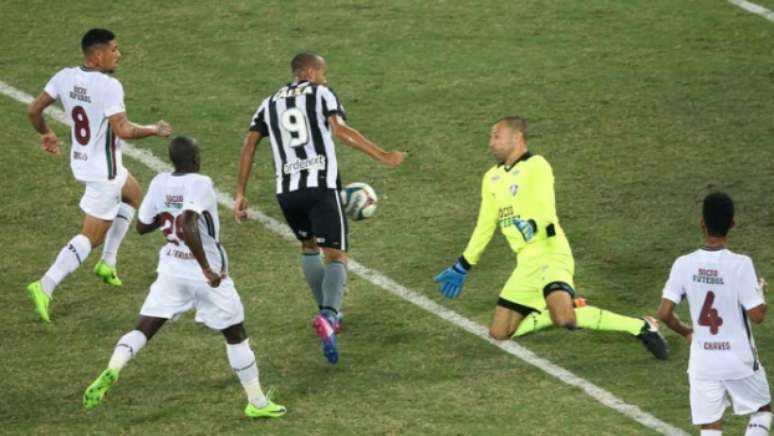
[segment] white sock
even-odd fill
[[[121,202],[118,213],[114,220],[106,236],[101,259],[103,261],[111,267],[115,267],[117,259],[117,254],[122,241],[128,230],[135,213],[135,209],[131,205]]]
[[[140,351],[147,342],[146,336],[140,330],[133,330],[121,337],[116,346],[112,356],[108,365],[108,368],[113,369],[120,372],[125,365]]]
[[[42,279],[43,291],[50,297],[58,284],[68,275],[78,268],[88,256],[91,250],[91,244],[89,240],[86,236],[79,234],[70,240],[60,251],[54,263],[45,274]]]
[[[722,436],[722,430],[706,429],[707,430],[703,429],[700,432],[700,436]]]
[[[237,344],[226,344],[227,357],[232,368],[238,376],[247,396],[249,402],[259,408],[263,407],[267,404],[267,400],[261,389],[259,378],[259,372],[255,356],[249,345],[249,339]]]
[[[772,412],[756,412],[751,417],[746,429],[745,436],[768,436],[772,420]]]

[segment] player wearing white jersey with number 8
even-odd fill
[[[763,279],[758,279],[751,258],[728,251],[727,233],[734,225],[734,203],[726,193],[714,192],[704,198],[702,226],[705,236],[705,247],[676,259],[664,289],[658,315],[671,329],[686,337],[691,344],[689,364],[690,400],[693,424],[701,426],[701,436],[722,435],[722,417],[727,406],[732,404],[736,415],[751,415],[745,436],[767,436],[772,420],[770,391],[765,370],[760,364],[750,322],[758,324],[764,320],[766,305],[765,294],[766,284]],[[682,323],[673,310],[684,298],[688,301],[693,326]]]
[[[73,174],[77,180],[85,185],[85,191],[79,205],[85,214],[82,232],[70,240],[60,252],[54,263],[40,280],[28,285],[27,290],[40,317],[49,322],[49,306],[54,288],[68,275],[81,265],[93,248],[105,242],[101,259],[95,266],[95,273],[105,282],[113,286],[122,286],[116,270],[117,252],[142,197],[141,187],[122,164],[121,139],[136,139],[151,136],[170,136],[172,127],[163,120],[151,125],[138,125],[128,120],[124,103],[124,93],[121,83],[112,76],[121,56],[114,34],[106,29],[90,29],[83,37],[81,43],[84,59],[83,66],[62,69],[50,79],[43,91],[28,107],[27,112],[33,127],[41,136],[43,150],[59,155],[61,142],[57,136],[47,125],[42,112],[58,99],[62,104],[71,128],[70,162]]]

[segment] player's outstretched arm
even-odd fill
[[[388,152],[379,147],[355,129],[347,125],[343,119],[337,113],[328,117],[328,121],[334,135],[341,140],[350,146],[374,158],[390,168],[394,168],[400,165],[405,157],[405,153],[396,151]]]
[[[185,210],[183,213],[182,235],[184,241],[194,256],[201,268],[211,287],[216,288],[219,286],[222,276],[211,270],[202,245],[198,226],[197,222],[200,215],[192,210]]]
[[[172,132],[172,126],[167,122],[162,120],[150,125],[139,125],[129,120],[125,112],[120,112],[109,117],[109,121],[112,129],[119,138],[124,139],[139,139],[151,136],[169,137]]]
[[[674,311],[675,303],[667,298],[663,298],[659,307],[657,315],[670,329],[685,337],[690,341],[693,332],[692,328],[682,322]]]
[[[161,224],[160,217],[156,214],[152,223],[148,224],[144,223],[139,219],[137,220],[136,227],[137,232],[141,235],[149,233],[154,231],[159,228]]]
[[[33,127],[41,136],[41,144],[43,149],[48,152],[54,154],[60,154],[60,148],[61,142],[57,136],[48,126],[43,115],[44,110],[56,101],[44,91],[27,107],[27,114]]]
[[[238,180],[236,189],[235,198],[234,217],[236,222],[239,223],[247,217],[248,204],[245,195],[252,167],[255,152],[257,145],[262,139],[263,135],[259,132],[250,130],[245,137],[240,155]]]

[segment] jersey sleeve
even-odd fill
[[[184,202],[182,210],[189,210],[195,212],[201,216],[204,211],[213,207],[216,200],[212,181],[207,177],[202,177],[187,185],[184,194]]]
[[[336,94],[329,88],[324,86],[320,86],[319,91],[321,96],[322,108],[322,112],[325,118],[327,118],[333,114],[339,114],[345,121],[347,118],[346,113]]]
[[[124,101],[124,90],[119,80],[111,79],[105,89],[104,99],[105,103],[104,116],[107,117],[126,111]]]
[[[258,108],[252,117],[250,125],[249,130],[259,132],[264,137],[269,136],[268,126],[266,122],[266,111],[268,99],[266,99]]]
[[[523,218],[534,220],[536,227],[536,233],[540,236],[542,231],[544,233],[547,226],[556,222],[557,216],[555,202],[554,179],[553,171],[550,165],[541,155],[535,158],[537,163],[534,170],[530,174],[528,198],[523,199],[529,203],[525,208],[525,213]]]
[[[50,96],[51,98],[55,100],[59,98],[60,94],[59,80],[64,70],[62,70],[53,75],[47,83],[44,88],[44,92]]]
[[[155,177],[151,183],[138,211],[137,219],[141,222],[148,225],[153,223],[155,218],[158,213],[156,209],[154,199],[156,196],[155,192],[157,189],[157,180]]]
[[[739,301],[746,311],[765,303],[763,298],[758,290],[758,279],[753,264],[752,259],[746,258],[742,264],[739,273]]]
[[[682,274],[681,273],[680,262],[678,258],[674,263],[671,269],[670,274],[662,292],[662,298],[667,299],[678,305],[683,299],[685,295],[685,289],[681,281]]]
[[[493,193],[487,184],[488,178],[486,174],[482,180],[481,197],[481,201],[477,223],[466,248],[463,254],[464,258],[472,265],[477,264],[481,256],[492,238],[498,222],[498,212]]]

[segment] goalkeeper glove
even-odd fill
[[[517,218],[513,218],[512,222],[514,226],[518,229],[522,236],[525,242],[529,241],[534,237],[535,229],[534,225],[534,221],[530,220],[525,220]]]
[[[469,264],[459,259],[454,265],[448,268],[434,278],[434,281],[440,283],[439,291],[445,298],[457,298],[461,292],[463,287],[465,278],[468,272]]]

